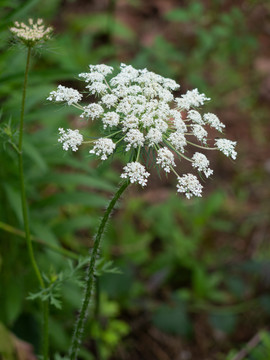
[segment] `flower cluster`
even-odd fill
[[[78,146],[82,144],[83,140],[83,136],[79,133],[79,130],[74,130],[68,129],[66,132],[63,128],[59,128],[59,132],[60,136],[58,140],[59,142],[63,144],[63,149],[67,151],[70,147],[72,150],[72,151],[76,151],[78,150]]]
[[[150,175],[142,161],[142,155],[147,153],[160,168],[167,173],[173,172],[178,179],[177,191],[185,194],[187,198],[194,196],[201,196],[203,187],[196,176],[190,173],[180,176],[176,170],[175,157],[184,159],[191,163],[192,168],[207,178],[213,174],[213,170],[209,168],[209,161],[204,153],[196,151],[189,157],[188,153],[194,148],[198,150],[218,150],[235,160],[237,154],[234,149],[236,142],[221,138],[217,138],[211,148],[208,144],[208,129],[212,128],[221,133],[225,126],[214,113],[206,113],[202,115],[198,110],[204,103],[210,99],[196,89],[189,91],[180,97],[174,98],[173,92],[181,87],[173,80],[165,78],[146,69],[138,70],[129,65],[121,64],[120,70],[116,76],[112,76],[113,68],[106,65],[89,65],[89,72],[79,74],[86,84],[89,93],[97,98],[97,101],[87,105],[81,105],[82,95],[76,90],[59,85],[57,90],[50,93],[48,101],[65,102],[81,110],[80,116],[85,119],[100,120],[105,135],[97,140],[86,141],[85,143],[94,143],[89,152],[98,156],[104,160],[120,147],[124,148],[124,152],[132,152],[129,156],[131,160],[123,169],[122,178],[127,178],[132,183],[138,183],[142,186],[145,186]],[[66,151],[70,147],[74,152],[82,141],[77,130],[64,133],[63,129],[59,129],[61,136],[59,140]]]
[[[28,25],[22,22],[20,23],[16,21],[14,25],[16,26],[10,28],[10,31],[20,40],[27,46],[30,47],[34,46],[37,43],[41,41],[49,39],[52,31],[52,27],[45,27],[42,19],[38,19],[36,23],[34,23],[33,19],[30,18],[28,21]]]

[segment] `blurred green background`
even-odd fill
[[[226,125],[226,137],[237,142],[238,159],[234,162],[211,152],[211,164],[214,171],[213,180],[206,182],[203,199],[189,201],[176,194],[174,177],[152,177],[146,190],[133,186],[127,193],[112,218],[104,238],[95,298],[90,310],[91,322],[87,321],[82,358],[105,360],[190,360],[231,360],[250,339],[255,339],[251,350],[238,359],[270,360],[270,338],[267,332],[270,318],[270,248],[269,243],[270,147],[269,143],[270,87],[270,2],[257,0],[214,0],[210,1],[144,0],[0,0],[0,94],[1,98],[0,199],[0,330],[3,325],[20,339],[34,346],[23,355],[28,359],[40,352],[39,303],[25,299],[39,288],[31,269],[24,241],[18,230],[23,229],[16,155],[9,143],[7,132],[12,131],[15,140],[17,135],[26,50],[14,43],[8,29],[14,21],[41,17],[54,28],[54,37],[41,49],[37,49],[32,59],[26,105],[24,153],[26,183],[30,209],[31,231],[37,241],[35,248],[38,262],[52,284],[56,281],[55,303],[61,310],[51,306],[50,323],[51,352],[66,355],[82,290],[73,277],[83,276],[82,267],[76,270],[76,259],[71,266],[68,258],[53,251],[45,244],[61,246],[78,255],[86,255],[104,208],[119,182],[121,162],[116,160],[102,165],[84,150],[74,154],[64,153],[57,141],[59,127],[84,127],[75,109],[48,103],[46,98],[58,83],[83,89],[77,75],[87,70],[89,64],[107,63],[116,66],[122,62],[150,70],[174,79],[181,84],[181,93],[194,87],[212,98],[206,109],[216,113]]]

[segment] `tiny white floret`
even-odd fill
[[[204,93],[200,94],[198,91],[198,89],[194,89],[192,90],[188,90],[186,94],[182,95],[180,98],[176,98],[175,100],[177,104],[178,107],[183,110],[188,110],[192,107],[199,107],[199,106],[204,104],[205,101],[210,100],[210,98],[207,98]]]
[[[94,142],[94,146],[93,149],[90,150],[89,153],[94,154],[98,155],[96,156],[101,156],[101,160],[105,160],[109,157],[108,156],[112,154],[116,146],[112,140],[107,138],[101,138]]]
[[[225,126],[219,119],[215,114],[211,113],[207,113],[205,114],[204,114],[203,118],[206,123],[209,124],[210,127],[214,128],[220,132],[222,132],[222,129],[226,127]]]
[[[128,163],[123,169],[125,171],[121,174],[121,178],[125,178],[130,180],[131,183],[138,183],[142,186],[146,186],[147,184],[147,180],[150,175],[146,170],[145,166],[144,166],[138,162],[130,162],[132,163]]]
[[[169,137],[168,136],[168,141],[171,143],[176,150],[181,150],[179,151],[184,152],[184,148],[187,144],[186,138],[184,134],[180,131],[176,131],[176,132],[171,133]]]
[[[160,165],[164,170],[164,171],[169,173],[171,171],[171,167],[175,167],[176,165],[174,161],[174,156],[173,154],[168,148],[164,147],[165,148],[160,148],[157,152],[157,156],[156,163]]]
[[[227,139],[216,139],[215,144],[222,153],[228,157],[231,157],[234,161],[236,159],[237,153],[235,150],[235,147],[237,143],[236,141],[232,141]]]
[[[191,174],[185,174],[181,177],[178,177],[177,192],[184,193],[189,200],[194,194],[194,196],[201,197],[202,195],[202,191],[203,187],[200,183],[195,175]]]
[[[103,116],[102,120],[104,129],[106,129],[108,125],[111,129],[111,127],[116,126],[119,124],[120,118],[119,114],[118,114],[115,112],[108,112]]]
[[[104,111],[103,107],[98,104],[93,103],[88,105],[82,108],[84,109],[83,113],[79,116],[82,117],[87,118],[91,118],[92,120],[100,118]]]
[[[126,147],[126,151],[128,151],[132,148],[130,147],[136,148],[139,146],[143,146],[144,142],[144,137],[142,133],[138,130],[136,129],[133,129],[129,130],[124,139],[124,141],[128,143]]]
[[[162,132],[159,130],[155,128],[150,128],[149,132],[148,133],[145,138],[149,141],[149,146],[153,146],[153,145],[157,144],[162,141]]]
[[[68,105],[76,104],[77,103],[82,99],[82,95],[76,90],[72,88],[65,87],[65,86],[60,85],[56,88],[58,89],[55,91],[50,92],[50,96],[46,99],[50,101],[63,102],[67,102]]]
[[[63,149],[67,151],[70,147],[72,151],[76,151],[78,150],[78,146],[83,142],[83,136],[78,132],[80,131],[76,129],[76,130],[67,129],[66,131],[62,128],[57,129],[59,130],[60,138],[59,136],[58,142],[62,143]]]
[[[204,173],[207,178],[211,175],[213,174],[213,170],[209,168],[209,161],[205,155],[201,153],[197,152],[193,155],[192,160],[193,161],[192,166],[195,168],[199,171],[205,172]]]

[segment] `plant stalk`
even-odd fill
[[[48,243],[43,240],[33,236],[34,235],[30,235],[31,241],[40,244],[57,253],[63,256],[68,257],[75,260],[79,260],[80,256],[78,254],[64,248]],[[25,232],[12,226],[1,221],[0,222],[0,229],[4,231],[15,235],[22,238],[25,238]]]
[[[81,343],[81,339],[83,334],[84,329],[84,325],[86,318],[90,300],[91,300],[93,292],[95,280],[95,266],[99,251],[101,239],[105,229],[106,224],[113,209],[115,205],[121,196],[128,186],[130,182],[125,181],[120,187],[110,202],[107,208],[99,226],[95,240],[93,248],[91,251],[90,259],[86,273],[86,283],[85,292],[79,316],[76,322],[72,340],[70,348],[69,353],[70,360],[76,360],[78,351]]]
[[[31,238],[30,233],[29,220],[27,208],[27,201],[26,197],[24,176],[23,165],[23,154],[22,150],[23,142],[23,134],[24,120],[25,104],[26,92],[28,77],[30,61],[31,51],[31,47],[28,47],[23,89],[20,119],[19,136],[18,153],[19,165],[19,169],[20,187],[22,208],[23,218],[24,223],[25,237],[26,241],[31,264],[35,273],[41,288],[45,289],[45,285],[43,280],[35,258]],[[48,360],[48,314],[49,310],[47,301],[42,301],[43,323],[43,360]]]

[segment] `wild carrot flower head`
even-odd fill
[[[52,27],[45,27],[45,26],[42,19],[38,19],[36,23],[34,23],[33,19],[30,18],[28,21],[28,25],[22,22],[20,23],[16,21],[13,27],[9,28],[13,35],[14,35],[28,47],[32,47],[39,42],[49,39],[52,31]]]
[[[149,174],[146,163],[145,158],[152,161],[166,173],[173,172],[177,178],[177,191],[185,194],[187,198],[194,196],[201,196],[203,187],[196,176],[190,173],[178,175],[176,157],[191,163],[191,169],[198,172],[206,178],[213,174],[213,170],[209,168],[210,163],[205,154],[200,151],[218,150],[235,159],[237,154],[234,149],[236,142],[221,138],[217,138],[214,142],[214,146],[210,147],[208,136],[209,127],[221,133],[225,126],[215,114],[209,113],[203,115],[197,110],[205,104],[210,99],[196,89],[190,91],[178,98],[174,98],[173,91],[180,87],[174,80],[165,78],[146,69],[138,70],[129,65],[121,64],[119,73],[112,77],[113,67],[102,64],[89,66],[89,72],[78,74],[84,80],[87,93],[96,96],[96,101],[85,106],[80,103],[83,97],[77,90],[59,85],[57,90],[50,93],[48,100],[58,102],[64,102],[68,105],[74,106],[81,111],[80,116],[87,120],[99,121],[102,126],[103,135],[98,139],[84,142],[92,145],[89,152],[98,156],[104,161],[120,148],[129,154],[129,161],[124,167],[121,177],[129,179],[133,183],[138,183],[142,186],[146,186]],[[59,129],[61,142],[64,150],[71,148],[74,152],[83,140],[78,131]]]

